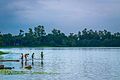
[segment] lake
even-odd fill
[[[31,48],[31,47],[29,48],[0,48],[0,51],[9,52],[9,54],[1,55],[0,56],[0,60],[8,59],[15,60],[13,59],[18,59],[20,60],[21,53],[28,53],[30,54],[27,62],[27,65],[31,65],[33,69],[29,70],[25,69],[25,64],[21,64],[21,62],[0,62],[0,64],[2,64],[9,67],[14,67],[13,71],[14,70],[19,71],[26,71],[27,73],[28,74],[12,75],[0,75],[0,80],[120,80],[120,48],[111,48],[113,47],[108,48],[100,47],[102,48],[92,47],[91,48],[87,47],[86,48],[80,47],[82,48],[76,47],[54,47],[43,48],[37,47]],[[32,53],[35,53],[35,58],[33,63],[32,64],[31,57]],[[35,72],[45,72],[50,74],[30,74]],[[40,54],[42,50],[44,54],[44,58],[42,61]]]

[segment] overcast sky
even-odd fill
[[[117,32],[120,31],[120,0],[0,0],[0,31],[3,33],[9,33],[7,32],[13,33],[15,34],[19,32],[19,29],[22,29],[26,31],[30,26],[32,28],[38,25],[44,25],[47,31],[49,31],[53,29],[54,28],[60,29],[62,31],[66,33],[72,32],[76,32],[80,30],[80,31],[84,29],[85,28],[96,30],[101,30],[106,29],[113,32]]]

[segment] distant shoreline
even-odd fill
[[[120,32],[117,32],[113,33],[109,31],[105,30],[101,31],[102,30],[94,30],[90,29],[89,31],[86,27],[84,30],[80,31],[77,32],[79,33],[71,33],[68,35],[67,35],[59,30],[58,29],[54,29],[50,32],[52,33],[46,33],[44,28],[45,27],[40,25],[36,27],[33,28],[35,29],[30,28],[29,27],[28,32],[24,32],[24,30],[20,30],[19,34],[18,35],[14,35],[10,33],[6,34],[2,34],[1,32],[0,37],[0,46],[3,47],[120,47]]]
[[[94,46],[90,47],[92,46],[88,47],[90,46],[86,47],[82,46],[84,47],[71,46],[73,47],[63,46],[10,46],[8,47],[0,47],[1,48],[29,48],[27,47],[32,48],[73,48],[71,47],[76,48],[74,47],[79,48],[120,48],[120,47],[111,47],[113,46],[105,47],[104,46],[98,47]]]

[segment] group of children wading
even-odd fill
[[[27,65],[28,58],[29,54],[25,54],[21,53],[21,59],[22,69],[23,67],[23,62],[25,57],[25,67],[28,68],[26,67],[31,68],[32,68],[31,65]],[[40,56],[41,54],[41,66],[43,66],[43,55],[44,57],[43,52],[41,52]],[[35,54],[34,52],[31,56],[32,60],[32,65],[34,65],[34,58],[35,60],[34,55]]]
[[[21,53],[21,60],[23,61],[24,57],[26,62],[28,59],[29,54],[25,54]],[[41,60],[43,60],[43,52],[41,52]],[[34,59],[34,52],[31,57],[33,62]]]

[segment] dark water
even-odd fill
[[[24,71],[28,72],[28,74],[16,75],[0,75],[0,80],[120,80],[120,48],[74,48],[70,47],[72,48],[4,48],[0,49],[2,51],[7,51],[11,53],[0,56],[0,59],[20,59],[20,53],[30,53],[29,58],[29,62],[28,60],[27,65],[32,65],[32,70],[27,70],[24,68],[25,64],[22,65],[21,62],[4,62],[0,62],[0,64],[4,64],[6,66],[15,67],[15,69],[13,70]],[[31,74],[31,72],[43,72],[52,73],[50,74]],[[42,62],[40,59],[40,52],[43,51],[44,53],[44,59]],[[34,51],[35,55],[35,59],[33,64],[31,60],[31,55]]]

